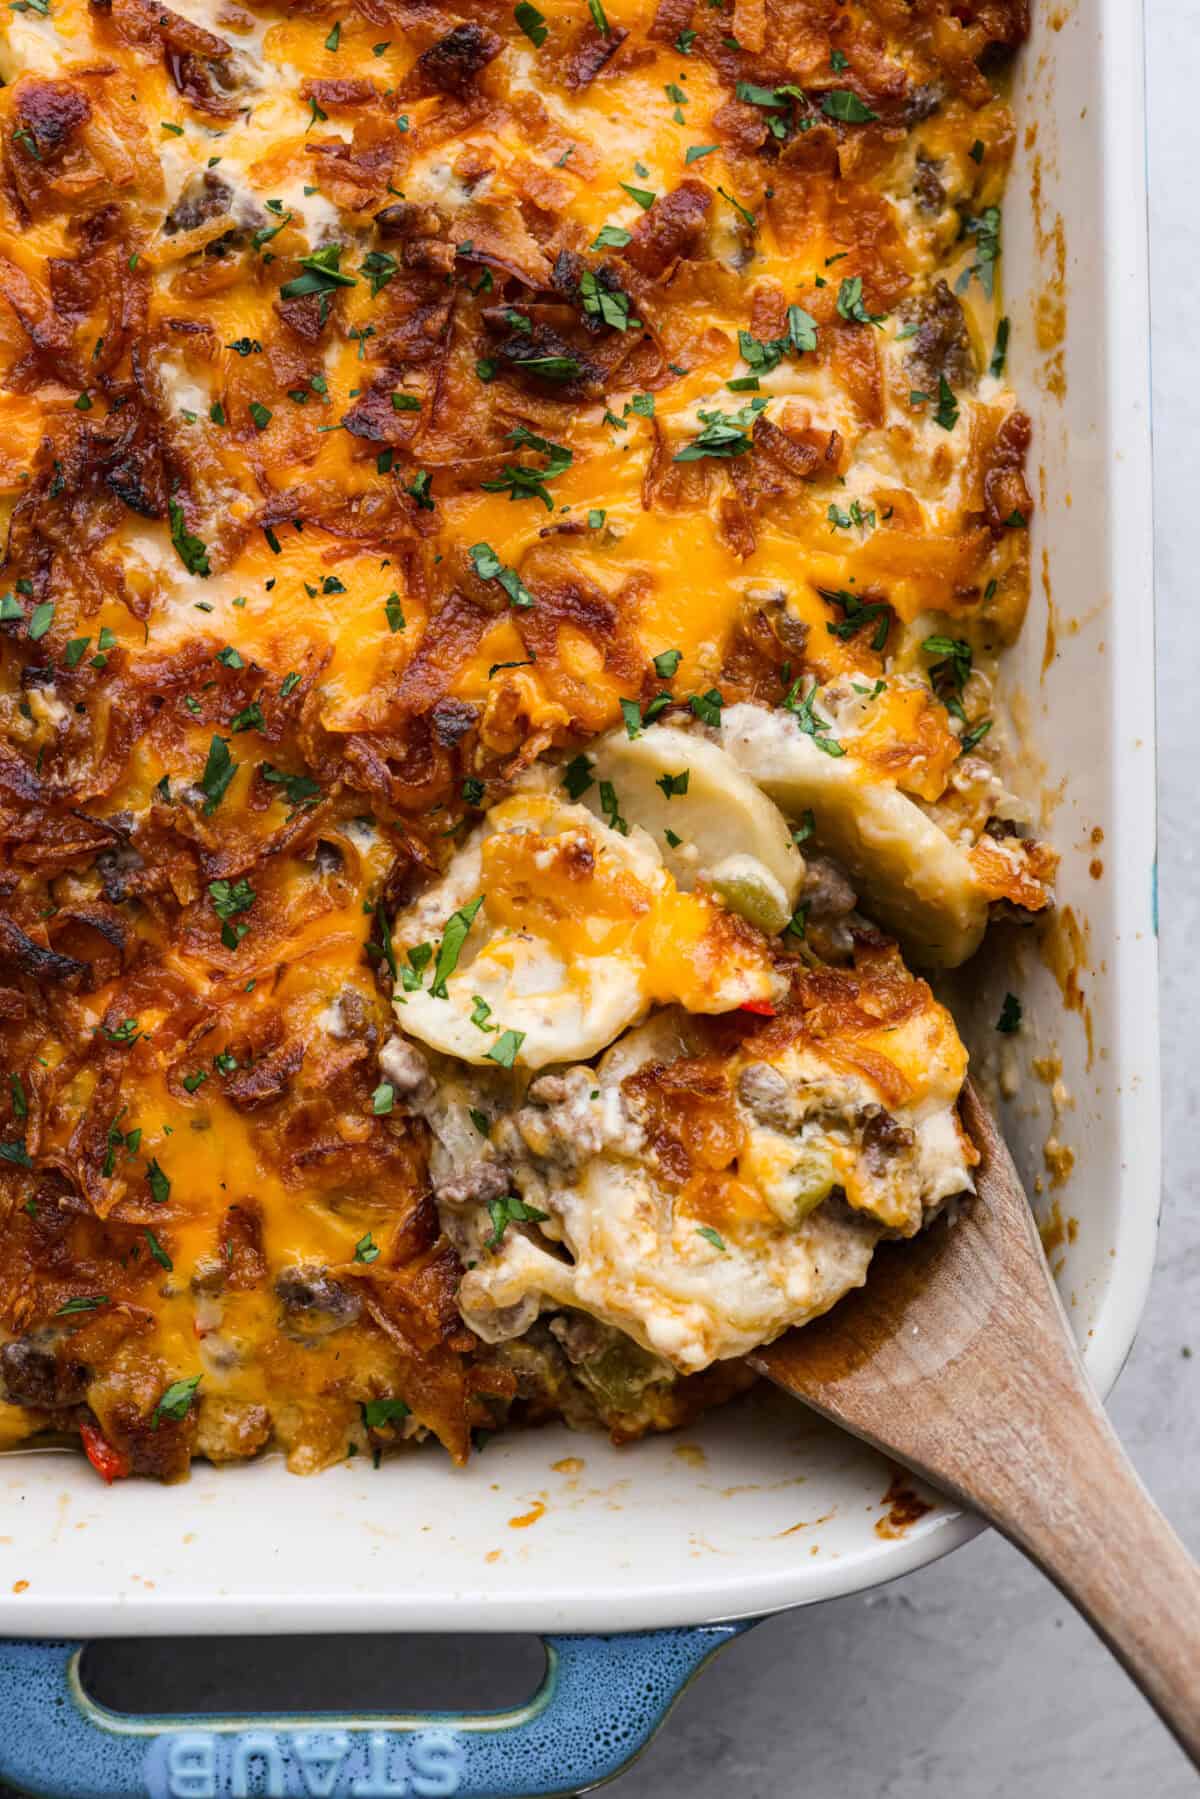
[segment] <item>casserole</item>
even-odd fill
[[[1041,1076],[1029,1068],[1005,1119],[1025,1177],[1043,1183],[1067,1305],[1100,1390],[1109,1388],[1130,1345],[1150,1275],[1157,1203],[1157,1080],[1153,919],[1153,692],[1143,179],[1141,173],[1141,22],[1135,11],[1107,0],[1090,9],[1038,11],[1016,78],[1021,143],[1007,201],[1006,293],[1013,320],[1014,381],[1034,414],[1035,568],[1046,572],[1010,670],[1051,787],[1062,788],[1052,833],[1063,854],[1059,922],[1041,960],[1028,942],[1007,965],[993,953],[964,1022],[984,1053],[1004,989],[1020,991]],[[235,1483],[200,1467],[181,1497],[132,1483],[104,1492],[75,1461],[39,1450],[3,1464],[9,1541],[0,1546],[0,1604],[11,1635],[409,1629],[643,1630],[745,1616],[838,1595],[896,1576],[963,1542],[977,1526],[937,1504],[903,1534],[887,1534],[889,1471],[873,1456],[792,1411],[759,1398],[708,1420],[687,1445],[661,1438],[624,1451],[554,1431],[494,1444],[463,1474],[423,1461],[393,1472],[352,1465],[313,1483],[290,1483],[276,1464],[241,1469]]]

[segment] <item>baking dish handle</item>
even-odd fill
[[[390,1799],[395,1796],[471,1795],[473,1799],[532,1799],[579,1792],[618,1775],[651,1739],[677,1697],[715,1652],[755,1621],[604,1636],[545,1636],[547,1667],[542,1685],[525,1705],[506,1712],[347,1716],[145,1717],[114,1712],[93,1702],[81,1686],[79,1642],[0,1641],[0,1777],[23,1793],[58,1799],[233,1799],[256,1794],[268,1799]]]

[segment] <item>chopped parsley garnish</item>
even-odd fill
[[[165,1204],[169,1198],[171,1187],[170,1179],[161,1168],[155,1158],[148,1163],[146,1172],[152,1198],[155,1203]]]
[[[767,404],[766,398],[755,398],[733,415],[700,409],[697,416],[704,422],[704,429],[672,459],[677,462],[695,461],[706,457],[729,458],[746,454],[752,447],[751,431],[757,415]]]
[[[534,597],[524,585],[516,571],[502,562],[488,543],[480,542],[470,547],[468,552],[477,575],[484,580],[496,579],[508,595],[512,605],[524,608],[534,605]]]
[[[219,879],[209,883],[209,896],[216,915],[222,921],[221,940],[228,949],[235,950],[249,929],[249,925],[231,923],[236,916],[252,907],[257,896],[246,876],[232,882],[226,879]]]
[[[857,499],[852,502],[848,511],[844,511],[833,502],[828,506],[827,514],[832,530],[857,528],[864,529],[874,529],[876,524],[876,515],[873,509],[864,509]]]
[[[588,8],[597,30],[604,36],[608,36],[610,28],[601,0],[588,0]]]
[[[409,949],[406,956],[406,967],[400,971],[401,984],[406,992],[420,991],[421,985],[421,978],[433,955],[432,945],[428,943],[421,943]]]
[[[410,1415],[410,1408],[402,1399],[389,1397],[373,1399],[362,1404],[361,1408],[364,1425],[372,1429],[399,1423]]]
[[[43,602],[35,606],[29,620],[28,636],[31,641],[38,641],[47,634],[53,621],[55,610],[55,602]]]
[[[943,373],[939,378],[938,404],[933,416],[934,422],[947,431],[952,431],[957,423],[960,410],[955,396]]]
[[[956,284],[956,292],[965,293],[973,276],[978,279],[988,300],[993,299],[996,265],[1000,254],[1001,212],[998,206],[987,207],[978,217],[966,217],[963,222],[963,236],[974,236],[976,260],[963,271]]]
[[[686,794],[689,786],[690,770],[685,770],[675,775],[668,773],[657,779],[656,784],[664,793],[665,798],[669,800],[673,797]]]
[[[204,542],[190,533],[187,528],[182,507],[173,499],[168,506],[171,542],[188,572],[201,577],[208,577],[211,573],[207,547]]]
[[[598,791],[602,814],[609,827],[624,836],[628,836],[628,823],[620,813],[619,802],[614,785],[610,782],[601,780]]]
[[[380,1250],[373,1240],[372,1234],[368,1232],[356,1242],[353,1259],[358,1262],[369,1264],[379,1258]]]
[[[151,1417],[151,1430],[157,1430],[160,1420],[164,1418],[174,1421],[181,1421],[186,1418],[202,1376],[198,1375],[173,1381],[165,1390],[159,1399]]]
[[[972,752],[990,731],[994,721],[990,718],[986,718],[974,726],[964,734],[961,740],[960,754],[964,755]]]
[[[266,730],[266,721],[263,717],[263,709],[257,700],[250,700],[250,705],[244,705],[240,712],[235,712],[228,722],[228,727],[236,737],[239,730]]]
[[[1010,992],[1006,992],[999,1017],[994,1028],[1002,1034],[1014,1034],[1019,1028],[1022,1022],[1023,1010],[1021,1000]]]
[[[289,774],[264,761],[259,768],[262,779],[268,783],[282,788],[289,804],[296,809],[315,803],[322,791],[319,783],[313,777],[303,774]]]
[[[637,701],[629,698],[621,698],[619,703],[625,724],[628,737],[632,740],[641,735],[643,725],[641,709]]]
[[[487,1053],[487,1058],[507,1069],[512,1068],[526,1034],[512,1029],[505,1029]]]
[[[800,354],[817,349],[817,322],[798,305],[791,305],[787,312],[787,330],[781,338],[770,340],[758,340],[749,331],[740,330],[738,334],[739,352],[756,377],[774,371],[786,354]]]
[[[137,1019],[127,1017],[118,1027],[100,1026],[100,1033],[108,1043],[115,1046],[130,1047],[136,1042],[141,1034]]]
[[[837,314],[849,321],[880,326],[887,314],[874,315],[867,310],[863,300],[863,282],[860,276],[842,278],[836,303]]]
[[[930,669],[930,679],[934,692],[951,714],[963,724],[967,722],[961,697],[972,671],[973,657],[971,645],[965,640],[936,634],[923,640],[921,647],[926,654],[940,658]]]
[[[623,332],[627,330],[632,322],[629,316],[630,303],[627,295],[618,289],[612,289],[604,283],[594,270],[584,269],[580,279],[580,294],[583,311],[590,316],[597,317],[612,328]]]
[[[716,151],[720,147],[714,143],[706,145],[693,145],[688,147],[685,154],[685,164],[690,165]]]
[[[382,1082],[374,1091],[372,1097],[372,1109],[374,1114],[382,1116],[392,1112],[394,1101],[394,1089],[392,1084],[388,1082]]]
[[[809,840],[815,832],[815,817],[812,809],[808,808],[801,813],[799,826],[792,833],[793,840],[798,846]]]
[[[998,321],[993,352],[989,366],[991,376],[998,379],[1002,377],[1005,372],[1010,334],[1010,320],[1006,315]]]
[[[821,109],[827,117],[846,123],[865,123],[874,121],[879,117],[854,92],[844,89],[834,89],[825,94],[821,102]]]
[[[726,1246],[720,1235],[712,1226],[696,1226],[697,1233],[719,1251],[726,1252]]]
[[[446,922],[438,952],[430,994],[443,999],[449,998],[445,982],[455,969],[472,923],[484,902],[481,894],[466,906],[455,911]]]
[[[252,421],[259,432],[264,431],[270,423],[272,413],[267,407],[259,402],[255,401],[250,403],[248,408]]]
[[[300,260],[304,273],[283,285],[280,290],[280,297],[285,300],[299,298],[312,294],[326,294],[338,288],[357,285],[357,276],[340,270],[340,260],[345,247],[341,244],[331,244]]]
[[[492,1200],[487,1205],[493,1228],[491,1237],[485,1239],[485,1247],[494,1250],[499,1248],[508,1225],[513,1222],[528,1222],[539,1223],[547,1219],[548,1214],[527,1204],[516,1195],[510,1195]]]
[[[704,724],[715,727],[720,725],[724,701],[720,690],[714,687],[703,694],[695,694],[690,697],[688,703],[693,715]]]
[[[0,1142],[0,1159],[13,1165],[28,1169],[32,1168],[33,1164],[23,1139],[10,1142]]]
[[[805,901],[797,906],[785,929],[785,935],[789,934],[801,939],[806,937],[807,920],[810,908],[811,902]]]
[[[57,1309],[56,1316],[65,1316],[94,1310],[111,1303],[108,1294],[100,1294],[88,1296],[79,1296],[71,1298]]]
[[[886,645],[892,619],[892,607],[886,602],[865,602],[857,595],[847,590],[833,590],[818,588],[818,592],[827,603],[837,606],[844,615],[839,622],[827,622],[826,630],[842,641],[849,641],[870,624],[875,626],[869,644],[875,652],[882,652]]]
[[[719,184],[716,190],[735,210],[752,231],[757,229],[757,220],[755,214],[747,208],[731,193]]]
[[[549,381],[564,382],[578,378],[583,373],[583,366],[577,358],[570,355],[555,354],[546,356],[521,357],[518,366],[521,373],[534,375]]]
[[[632,234],[623,227],[606,224],[601,228],[591,246],[592,250],[597,250],[610,247],[615,248],[621,248],[627,245],[631,240]]]
[[[594,783],[594,778],[591,772],[591,765],[586,755],[581,752],[567,763],[563,771],[562,785],[566,788],[569,798],[576,802]]]
[[[432,473],[427,469],[422,469],[415,474],[413,481],[405,485],[403,491],[415,500],[419,510],[435,511],[435,502],[430,492]]]
[[[144,1226],[143,1233],[153,1259],[168,1272],[172,1272],[174,1265],[172,1259],[152,1229]]]
[[[811,737],[816,747],[832,757],[839,758],[845,756],[845,750],[835,739],[828,735],[829,726],[826,720],[818,718],[814,710],[817,687],[815,679],[804,699],[799,698],[799,691],[803,677],[799,677],[783,701],[783,708],[793,713],[802,732]]]
[[[211,741],[205,766],[200,779],[199,786],[206,796],[203,811],[205,816],[210,816],[221,803],[237,769],[238,765],[229,753],[228,740],[214,734]]]
[[[528,0],[519,0],[514,9],[514,19],[519,28],[536,47],[541,47],[549,33],[543,14]]]
[[[672,648],[653,656],[653,663],[656,673],[661,679],[668,680],[674,677],[679,667],[682,657],[681,651],[676,648]]]
[[[488,1002],[478,995],[473,995],[473,1004],[470,1016],[470,1022],[482,1031],[490,1033],[495,1031],[500,1027],[488,1022],[492,1009]]]
[[[548,511],[553,509],[554,503],[544,483],[561,475],[573,464],[574,456],[570,449],[532,433],[521,424],[508,433],[508,440],[518,447],[529,448],[546,458],[541,466],[505,463],[500,479],[480,483],[486,492],[507,492],[511,501],[530,498],[540,499]]]
[[[361,267],[361,271],[368,281],[372,297],[376,297],[400,271],[400,263],[389,253],[378,251],[370,251],[364,257]]]
[[[648,210],[653,204],[657,196],[653,191],[635,187],[622,181],[619,185],[636,204],[644,210]]]

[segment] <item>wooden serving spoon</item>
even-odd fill
[[[1031,1208],[992,1115],[969,1080],[961,1100],[964,1124],[982,1154],[975,1200],[965,1201],[955,1221],[938,1223],[914,1240],[880,1246],[866,1287],[841,1301],[829,1314],[749,1358],[769,1379],[988,1520],[1048,1574],[1098,1632],[1200,1768],[1200,1570],[1142,1486],[1090,1386],[1046,1261]]]

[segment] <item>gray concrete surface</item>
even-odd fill
[[[685,1698],[641,1762],[611,1790],[622,1799],[724,1799],[729,1793],[751,1799],[1061,1799],[1183,1799],[1198,1787],[1183,1758],[1107,1654],[1058,1595],[1001,1542],[985,1537],[952,1558],[875,1594],[769,1622],[733,1647]],[[1200,1146],[1200,1074],[1196,1058],[1200,992],[1200,868],[1192,837],[1200,730],[1200,581],[1196,575],[1195,521],[1200,483],[1200,401],[1195,362],[1195,290],[1200,241],[1195,172],[1200,163],[1200,7],[1195,0],[1148,0],[1160,686],[1162,935],[1167,1145],[1163,1226],[1152,1306],[1114,1400],[1113,1415],[1144,1477],[1189,1545],[1200,1553],[1200,1213],[1193,1197]],[[340,1645],[338,1698],[497,1702],[496,1645]],[[180,1663],[178,1702],[245,1701],[245,1687],[200,1643]],[[319,1692],[324,1678],[311,1660],[302,1685]],[[285,1696],[303,1700],[298,1670]]]

